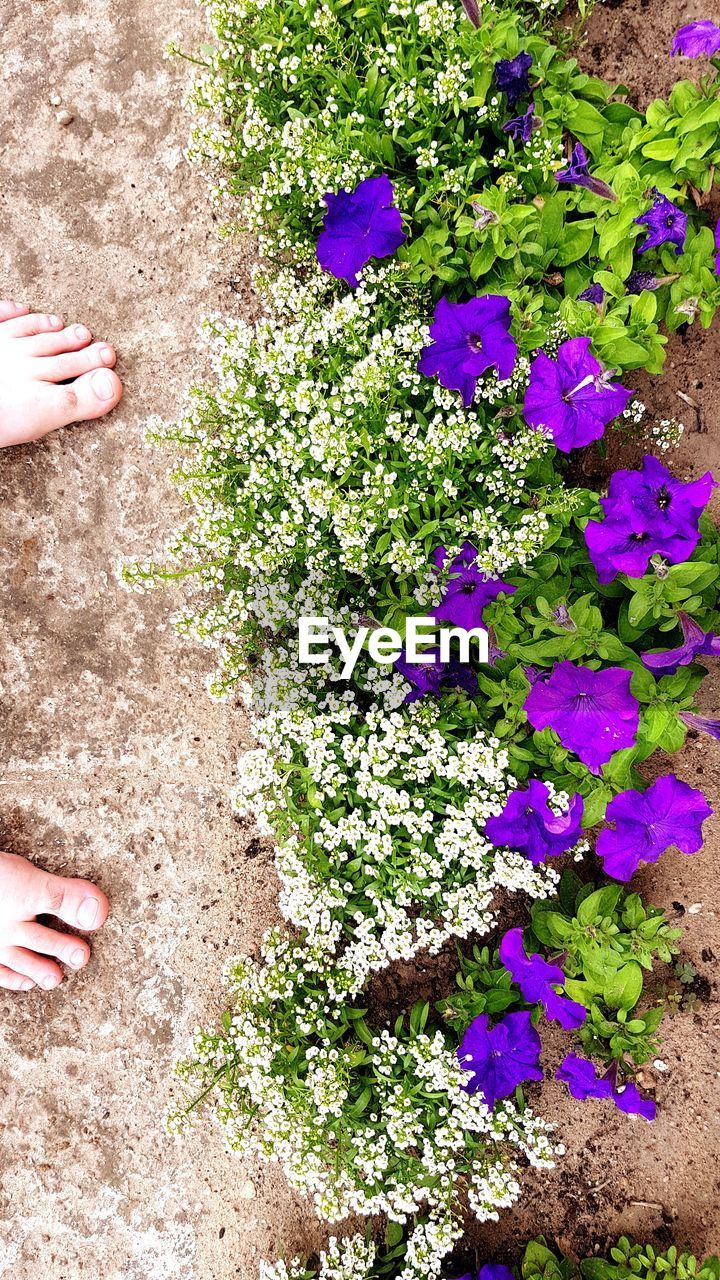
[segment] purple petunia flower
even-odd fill
[[[372,258],[383,258],[394,254],[407,237],[403,230],[400,211],[393,206],[394,192],[389,177],[384,175],[362,180],[352,193],[341,188],[336,194],[328,193],[324,196],[327,209],[316,250],[317,260],[322,268],[354,288],[358,286],[357,274]]]
[[[650,557],[657,549],[656,539],[640,514],[630,509],[625,516],[607,517],[601,522],[589,520],[584,531],[586,544],[600,583],[610,582],[620,572],[633,578],[642,577],[647,568]],[[692,547],[688,547],[686,554],[690,554]],[[687,558],[684,553],[680,558]]]
[[[469,541],[465,541],[453,558],[448,571],[452,573],[475,563],[478,555],[478,548]],[[442,571],[445,567],[448,557],[447,549],[442,544],[433,550],[431,557],[432,561],[437,571]]]
[[[667,243],[674,244],[676,255],[680,255],[683,250],[687,231],[688,217],[681,209],[655,188],[653,188],[654,203],[645,213],[634,219],[635,224],[647,227],[649,234],[638,250],[639,253],[644,253],[653,248],[657,248]]]
[[[530,723],[536,731],[549,727],[556,732],[564,748],[575,753],[592,773],[598,774],[615,751],[634,745],[639,722],[639,704],[630,691],[631,670],[618,667],[605,668],[598,671],[565,660],[555,665],[549,677],[534,684],[523,705]]]
[[[702,793],[680,780],[673,773],[659,778],[644,792],[629,789],[615,796],[606,807],[607,821],[615,824],[614,829],[606,828],[599,835],[596,848],[606,874],[620,881],[629,881],[641,861],[653,864],[670,846],[675,846],[683,853],[689,855],[698,851],[703,843],[702,824],[713,812]]]
[[[627,1081],[623,1085],[614,1087],[610,1096],[618,1109],[627,1114],[636,1114],[640,1115],[649,1122],[654,1121],[656,1114],[656,1103],[651,1099],[642,1097],[633,1081]]]
[[[510,135],[514,141],[525,143],[529,142],[534,131],[541,126],[542,121],[534,115],[536,103],[532,102],[524,114],[513,118],[503,124],[502,131]]]
[[[612,382],[600,363],[590,352],[590,337],[574,337],[560,344],[556,361],[540,350],[531,364],[529,384],[525,396],[523,410],[526,422],[534,429],[545,428],[550,434],[557,448],[565,453],[601,438],[607,425],[625,409],[632,393],[620,384]]]
[[[592,176],[589,172],[588,162],[584,147],[579,142],[573,146],[570,162],[565,169],[557,170],[554,175],[556,180],[559,184],[575,185],[582,187],[599,197],[613,201],[617,200],[617,196],[611,187],[602,180]]]
[[[499,579],[488,577],[478,569],[475,563],[478,551],[469,543],[464,543],[460,552],[451,562],[445,593],[441,604],[434,609],[433,615],[437,621],[447,621],[468,631],[483,624],[483,610],[486,605],[497,598],[501,593],[511,594],[516,590],[514,586]],[[433,559],[438,569],[443,568],[447,555],[444,547],[438,547],[433,554]]]
[[[584,1006],[557,992],[554,988],[564,986],[566,976],[561,967],[549,963],[537,953],[527,956],[523,944],[523,930],[518,927],[507,931],[500,942],[499,951],[500,960],[518,986],[525,1000],[531,1003],[542,1003],[549,1021],[556,1021],[566,1030],[576,1030],[586,1019],[587,1011]]]
[[[605,290],[599,283],[594,283],[578,295],[578,300],[585,300],[593,303],[600,306],[604,302],[605,296]]]
[[[584,1101],[589,1098],[601,1099],[611,1096],[612,1084],[610,1079],[606,1077],[598,1077],[595,1065],[590,1061],[570,1051],[556,1072],[556,1078],[567,1084],[571,1096],[577,1100]]]
[[[477,678],[471,667],[453,658],[449,663],[442,663],[437,650],[428,650],[426,654],[430,661],[418,664],[409,662],[404,652],[395,662],[394,666],[412,687],[405,699],[407,705],[428,694],[439,696],[443,686],[447,688],[461,688],[472,697],[476,696],[478,691]]]
[[[494,367],[502,380],[508,379],[514,369],[518,348],[509,331],[511,321],[509,300],[504,296],[484,295],[463,303],[452,303],[443,298],[437,304],[430,330],[431,344],[422,350],[417,369],[428,376],[436,375],[444,387],[460,391],[465,408],[472,404],[478,379],[488,368]]]
[[[620,1110],[628,1114],[639,1114],[651,1122],[656,1116],[656,1104],[650,1099],[643,1099],[633,1082],[627,1082],[619,1086],[615,1085],[616,1071],[615,1063],[604,1076],[598,1077],[594,1063],[571,1052],[565,1058],[555,1074],[557,1079],[567,1084],[571,1096],[581,1101],[591,1098],[598,1099],[610,1098]]]
[[[683,632],[683,644],[674,648],[656,652],[641,654],[641,660],[648,669],[665,674],[673,674],[679,666],[689,665],[698,656],[720,656],[720,635],[710,632],[706,632],[684,611],[678,610],[678,618]]]
[[[511,1095],[519,1084],[527,1080],[542,1080],[543,1074],[539,1066],[541,1043],[539,1034],[532,1026],[530,1012],[515,1012],[507,1015],[490,1029],[488,1015],[481,1014],[468,1026],[457,1052],[458,1059],[465,1070],[472,1072],[472,1079],[463,1086],[470,1093],[481,1092],[490,1108],[500,1099]]]
[[[449,578],[444,596],[440,605],[433,610],[433,615],[436,620],[449,622],[468,631],[483,625],[483,610],[486,605],[496,599],[502,593],[512,594],[517,588],[499,579],[489,578],[474,566],[461,568]]]
[[[583,810],[582,795],[574,794],[565,813],[559,815],[549,808],[549,787],[538,779],[531,779],[526,789],[517,789],[509,794],[501,814],[488,818],[483,832],[495,847],[507,847],[524,855],[535,865],[544,863],[548,857],[557,856],[571,848],[579,839]]]
[[[499,91],[505,93],[510,107],[515,107],[520,98],[529,92],[529,72],[533,60],[531,55],[521,51],[513,60],[502,59],[496,62],[494,70],[495,85]]]
[[[601,583],[610,582],[618,572],[639,578],[645,572],[651,555],[658,553],[671,563],[680,563],[691,555],[699,540],[699,519],[709,499],[714,483],[711,471],[707,472],[696,481],[685,483],[674,478],[666,467],[652,455],[646,455],[639,470],[619,470],[611,478],[607,498],[599,500],[606,516],[603,521],[588,520],[584,533],[590,556]]]
[[[632,271],[628,277],[626,283],[626,292],[632,294],[638,294],[645,290],[650,291],[655,291],[660,287],[662,280],[649,272],[639,271]]]
[[[720,50],[720,28],[711,19],[701,19],[687,24],[678,29],[673,38],[670,53],[671,57],[679,53],[684,56],[694,58],[704,55],[712,56]]]
[[[515,1280],[514,1273],[506,1266],[502,1264],[490,1263],[482,1266],[477,1273],[477,1277],[474,1273],[467,1273],[458,1280]]]
[[[715,740],[720,741],[720,719],[703,716],[699,714],[688,711],[679,711],[679,718],[690,728],[694,730],[706,733]]]

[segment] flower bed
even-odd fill
[[[614,472],[604,498],[574,482],[571,454],[618,428],[637,433],[645,410],[622,379],[634,369],[661,372],[667,332],[693,321],[709,324],[720,302],[716,238],[703,206],[720,153],[720,102],[714,70],[639,113],[615,87],[581,72],[546,11],[433,0],[309,5],[222,1],[209,6],[217,44],[191,95],[199,117],[192,153],[216,166],[216,198],[232,196],[264,255],[256,281],[266,314],[253,326],[213,316],[206,325],[214,378],[193,393],[180,425],[153,424],[151,437],[191,448],[177,476],[193,517],[159,561],[124,569],[131,586],[191,577],[206,595],[178,625],[219,652],[213,694],[247,698],[259,746],[241,760],[235,806],[275,837],[285,930],[269,934],[258,966],[241,958],[228,974],[234,1001],[221,1029],[200,1033],[182,1072],[190,1099],[177,1124],[209,1093],[232,1148],[276,1161],[330,1223],[354,1213],[388,1216],[403,1278],[435,1276],[461,1234],[464,1208],[485,1221],[518,1196],[521,1164],[547,1165],[557,1153],[544,1122],[528,1108],[522,1085],[541,1078],[541,1018],[567,1029],[567,1053],[556,1071],[575,1097],[597,1099],[652,1120],[655,1105],[633,1083],[633,1067],[652,1055],[663,1007],[644,993],[644,974],[674,954],[678,932],[622,884],[672,845],[696,853],[710,809],[702,795],[669,772],[649,787],[638,768],[655,750],[677,751],[689,725],[719,734],[692,706],[704,669],[694,659],[718,652],[718,535],[705,513],[713,477],[684,483],[650,453],[639,468]],[[489,661],[375,662],[368,639],[348,680],[337,652],[321,667],[297,661],[297,618],[324,617],[343,631],[405,632],[417,612],[451,626],[488,628]],[[380,1016],[373,986],[396,961],[444,953],[450,940],[472,940],[436,1006],[410,1000],[393,1023]],[[351,1242],[318,1274],[340,1276],[373,1261],[371,1246]],[[678,52],[713,54],[713,23],[680,32]],[[531,916],[494,939],[500,909],[520,920],[529,897]],[[652,426],[652,439],[669,445],[677,423]]]

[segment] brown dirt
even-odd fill
[[[247,739],[240,715],[209,703],[201,686],[207,656],[176,640],[169,625],[170,598],[128,596],[113,581],[116,556],[156,547],[178,522],[179,505],[165,477],[163,457],[141,446],[138,424],[148,412],[173,413],[197,359],[196,322],[203,309],[239,309],[247,280],[238,252],[218,242],[202,184],[180,159],[187,126],[178,103],[185,72],[161,60],[162,42],[179,29],[188,44],[200,34],[192,6],[125,0],[119,12],[105,0],[5,0],[0,87],[0,151],[3,167],[0,291],[86,321],[119,347],[127,398],[112,418],[6,454],[0,467],[4,729],[2,831],[5,845],[59,871],[96,877],[112,898],[113,911],[88,970],[51,995],[0,996],[3,1152],[0,1174],[0,1276],[5,1280],[226,1280],[255,1278],[258,1257],[318,1248],[324,1234],[274,1171],[240,1166],[210,1129],[175,1145],[160,1128],[173,1057],[184,1050],[189,1030],[220,1007],[217,977],[226,955],[255,945],[275,914],[276,886],[265,845],[254,857],[253,832],[231,821],[226,803],[235,754]],[[703,1252],[720,1249],[717,1091],[718,819],[702,853],[691,860],[667,854],[642,887],[686,927],[684,951],[703,979],[700,1000],[668,1024],[662,1055],[669,1071],[656,1074],[660,1116],[652,1127],[600,1105],[572,1103],[559,1085],[549,1084],[543,1099],[569,1150],[555,1172],[525,1175],[525,1198],[495,1226],[474,1231],[479,1257],[517,1258],[521,1241],[541,1231],[576,1255],[604,1245],[621,1231]],[[665,90],[682,71],[664,57],[673,28],[701,12],[699,0],[634,0],[596,9],[582,58],[587,68],[624,81],[641,100]],[[688,478],[713,465],[720,476],[720,348],[717,331],[674,339],[665,377],[640,384],[648,406],[662,416],[679,411],[690,429],[673,465]],[[719,747],[696,739],[682,752],[677,771],[718,803]],[[679,389],[701,400],[703,433],[677,396]],[[713,673],[702,693],[704,707],[717,710],[720,675]],[[75,115],[66,129],[54,117],[61,107]]]

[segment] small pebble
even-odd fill
[[[56,113],[56,120],[63,128],[73,123],[74,117],[68,110],[64,109]]]
[[[703,903],[692,903],[688,908],[688,914],[698,914],[703,908]]]
[[[56,93],[51,95],[49,100],[51,105],[56,106],[60,106],[61,102],[61,98],[59,94]]]

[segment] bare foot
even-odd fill
[[[104,925],[109,909],[108,900],[100,889],[87,880],[60,877],[43,871],[23,858],[9,853],[0,853],[0,986],[12,990],[27,991],[36,986],[49,990],[61,984],[63,972],[53,956],[75,971],[84,968],[90,957],[90,948],[85,940],[47,927],[37,922],[36,915],[53,915],[67,924],[85,931],[94,931]]]
[[[98,418],[111,411],[122,397],[122,384],[112,369],[117,358],[114,349],[106,343],[92,343],[92,333],[82,324],[64,328],[61,317],[30,313],[28,307],[9,301],[0,301],[0,447],[38,439],[51,431],[71,423]]]

